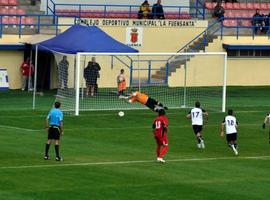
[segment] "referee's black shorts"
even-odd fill
[[[61,133],[60,128],[59,126],[50,126],[48,132],[48,139],[50,139],[59,140],[60,138]]]
[[[232,141],[236,141],[237,139],[237,133],[234,133],[230,134],[226,134],[226,138],[228,143]]]
[[[154,110],[156,105],[159,103],[154,99],[150,97],[149,97],[145,105],[152,110]]]

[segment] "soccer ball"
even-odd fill
[[[124,115],[124,112],[122,111],[121,111],[117,114],[121,117],[125,116]]]

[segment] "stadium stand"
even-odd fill
[[[8,28],[10,24],[14,28],[21,24],[23,29],[25,26],[23,25],[30,25],[31,28],[33,28],[34,20],[34,18],[30,16],[26,17],[26,11],[25,9],[20,7],[20,5],[19,1],[15,0],[0,0],[0,13],[2,21],[1,21],[5,28]]]
[[[231,18],[229,19],[225,19],[224,23],[222,24],[225,26],[236,26],[240,25],[241,26],[248,27],[252,26],[252,19],[243,19],[246,18],[252,18],[255,13],[255,10],[259,9],[261,14],[268,15],[270,12],[270,3],[253,1],[252,2],[246,1],[245,2],[233,3],[228,2],[226,3],[222,3],[222,5],[225,10],[224,18]],[[212,12],[214,8],[217,4],[216,2],[205,2],[205,8],[209,11],[207,12]],[[241,19],[237,19],[238,18],[243,18]],[[232,18],[236,18],[236,19],[232,19]]]
[[[70,16],[75,17],[97,18],[129,18],[134,19],[138,18],[138,11],[120,10],[102,11],[104,10],[81,10],[81,11],[74,9],[57,9],[56,11],[56,15],[70,17]],[[168,19],[190,19],[192,18],[187,11],[178,12],[172,11],[167,11],[169,12],[165,12],[165,18]]]

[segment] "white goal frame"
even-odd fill
[[[225,112],[226,106],[226,96],[227,76],[227,53],[225,52],[201,52],[181,53],[108,53],[82,52],[78,52],[76,55],[76,68],[75,75],[76,79],[75,86],[75,115],[77,116],[79,115],[79,111],[80,91],[80,67],[81,62],[78,62],[81,60],[81,56],[93,55],[98,56],[164,56],[190,56],[195,55],[193,56],[200,55],[219,55],[224,56],[223,77],[222,106],[222,112]]]

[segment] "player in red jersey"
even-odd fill
[[[161,109],[157,112],[160,114],[158,114],[159,116],[155,118],[153,125],[152,125],[154,137],[156,141],[157,145],[156,153],[157,155],[157,162],[160,162],[165,163],[165,161],[163,158],[163,157],[166,153],[168,150],[168,141],[167,137],[168,127],[168,119],[165,114],[165,110],[163,109]]]

